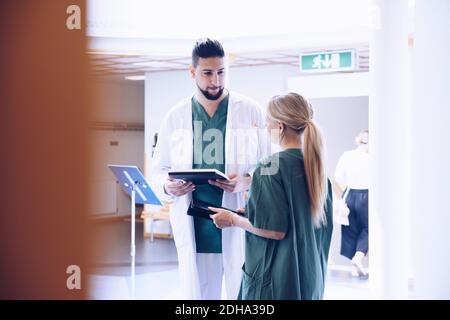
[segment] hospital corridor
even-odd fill
[[[227,300],[231,304],[241,301],[264,302],[286,300],[450,300],[450,204],[447,199],[450,176],[450,0],[307,0],[247,1],[231,0],[221,3],[204,0],[147,1],[143,0],[43,0],[27,1],[0,1],[0,26],[2,58],[0,94],[2,192],[0,200],[0,300],[151,300],[198,305]]]

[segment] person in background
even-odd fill
[[[346,193],[346,203],[349,209],[349,213],[348,217],[349,225],[342,225],[341,244],[340,254],[351,260],[354,267],[358,275],[362,279],[368,278],[368,273],[363,264],[363,259],[368,252],[368,199],[369,177],[369,134],[368,130],[364,130],[359,133],[355,139],[357,146],[355,149],[344,152],[340,158],[337,165],[333,183],[336,195],[341,196]]]
[[[282,151],[274,154],[260,163],[254,173],[244,217],[223,209],[209,208],[216,213],[211,216],[217,228],[242,229],[246,230],[246,240],[245,259],[240,294],[240,299],[289,299],[323,299],[328,259],[333,226],[332,219],[332,195],[331,184],[326,177],[324,170],[323,153],[323,140],[319,130],[313,119],[313,111],[309,102],[299,94],[290,93],[273,97],[269,103],[267,114],[267,126],[274,141],[280,145]]]

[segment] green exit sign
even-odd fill
[[[355,50],[342,50],[338,51],[331,51],[319,52],[313,53],[301,54],[300,59],[300,68],[301,72],[307,72],[311,73],[322,72],[350,71],[355,70]]]

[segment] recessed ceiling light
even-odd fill
[[[137,81],[141,80],[145,80],[146,76],[145,78],[145,75],[136,75],[132,76],[126,76],[125,79],[130,80]]]
[[[143,55],[143,53],[137,52],[128,52],[110,51],[99,51],[91,50],[93,51],[88,51],[87,54],[94,55],[104,55],[123,56],[139,56]]]
[[[139,66],[143,66],[157,68],[169,68],[178,67],[179,65],[170,62],[162,61],[149,61],[145,62],[140,62],[134,63],[134,65]]]

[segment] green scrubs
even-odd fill
[[[216,169],[225,173],[225,138],[228,103],[228,94],[220,103],[218,108],[215,113],[211,118],[200,104],[194,96],[192,99],[192,115],[194,135],[194,142],[193,169]],[[222,235],[221,230],[216,227],[211,220],[202,218],[194,217],[194,229],[197,253],[222,253]],[[222,207],[222,201],[223,189],[207,184],[196,186],[196,189],[193,193],[193,199],[204,201],[218,207]]]
[[[254,227],[268,230],[284,232],[286,236],[281,240],[274,240],[265,238],[246,232],[246,248],[243,278],[239,298],[252,300],[261,299],[319,299],[323,297],[326,272],[332,232],[332,202],[331,185],[328,180],[328,191],[326,203],[326,211],[327,225],[318,229],[314,227],[311,215],[302,151],[298,149],[288,149],[270,157],[258,166],[254,173],[246,210],[247,217]],[[277,155],[279,163],[279,169],[275,174],[269,175],[262,174],[264,169],[275,165]]]

